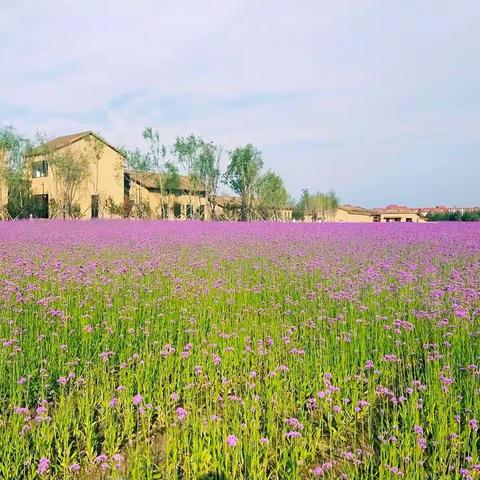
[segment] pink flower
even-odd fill
[[[181,407],[178,407],[176,410],[177,419],[181,422],[183,422],[186,418],[188,414],[187,410]]]
[[[228,435],[226,441],[228,446],[233,447],[235,447],[238,443],[238,438],[234,435]]]
[[[37,470],[37,473],[40,475],[44,475],[49,469],[50,465],[50,461],[48,458],[44,457],[42,457],[39,462]]]
[[[118,398],[115,397],[110,400],[109,405],[112,409],[113,408],[118,405]]]
[[[138,405],[143,401],[143,399],[142,395],[138,394],[137,394],[133,397],[132,401],[133,405],[137,406]]]
[[[78,463],[74,463],[69,466],[70,471],[74,472],[78,472],[80,469],[81,468],[79,464]]]
[[[260,443],[263,445],[265,445],[269,444],[269,439],[265,437],[263,437],[260,439]]]
[[[478,430],[479,426],[478,421],[476,419],[472,419],[469,421],[469,425],[472,430],[476,432]]]
[[[367,360],[365,364],[365,369],[368,370],[373,368],[374,366],[374,364],[372,360]]]

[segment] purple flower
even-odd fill
[[[470,427],[475,433],[478,430],[479,426],[478,421],[476,419],[472,419],[468,422]]]
[[[138,405],[143,401],[143,399],[142,395],[138,394],[137,394],[133,397],[132,401],[133,405],[137,406]]]
[[[79,464],[78,463],[74,463],[69,466],[69,470],[75,473],[76,472],[80,471],[81,468]]]
[[[176,409],[176,413],[177,419],[181,422],[183,422],[186,418],[188,414],[187,410],[181,407],[179,407]]]
[[[228,435],[226,439],[227,445],[231,447],[235,447],[238,443],[238,438],[234,435]]]
[[[46,474],[49,469],[50,465],[50,461],[48,458],[44,457],[42,457],[39,462],[37,470],[37,473],[42,476],[42,475]]]

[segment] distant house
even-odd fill
[[[330,223],[359,223],[382,222],[386,223],[391,222],[410,222],[417,223],[426,221],[425,217],[416,209],[412,209],[405,206],[392,205],[382,208],[367,209],[359,206],[346,204],[338,206],[334,214],[330,213],[325,216],[325,218],[319,221]],[[306,213],[303,221],[309,222],[313,221],[312,214]]]
[[[211,216],[207,203],[205,188],[199,182],[194,182],[187,176],[179,175],[172,179],[156,172],[135,171],[125,170],[125,159],[122,152],[91,131],[56,138],[33,150],[28,156],[32,187],[36,206],[36,216],[40,218],[62,218],[70,215],[59,207],[64,189],[51,163],[54,156],[71,155],[74,159],[84,156],[89,159],[90,172],[75,193],[76,217],[83,218],[140,217],[140,218],[187,219],[209,220]],[[217,199],[216,218],[226,220],[238,220],[240,216],[240,198],[224,196]],[[279,220],[288,221],[292,219],[292,208],[285,208],[275,213]]]
[[[79,218],[88,218],[107,217],[107,212],[105,206],[108,200],[118,205],[123,204],[124,196],[124,157],[120,151],[93,132],[87,131],[79,133],[56,138],[33,150],[28,156],[28,163],[31,169],[31,179],[32,191],[37,204],[36,212],[38,217],[49,218],[65,216],[65,212],[59,207],[62,198],[65,194],[64,187],[56,176],[53,168],[49,165],[49,161],[55,155],[72,155],[74,159],[84,155],[89,159],[90,171],[87,179],[73,192],[66,192],[74,198]]]
[[[374,214],[374,222],[406,222],[417,223],[426,222],[426,219],[422,213],[418,209],[410,208],[406,206],[400,205],[389,205],[383,208],[376,208],[371,210]]]
[[[62,186],[48,162],[52,155],[61,155],[66,153],[79,157],[85,155],[89,158],[90,172],[87,179],[81,184],[75,197],[79,218],[108,218],[134,215],[144,218],[162,218],[177,219],[194,218],[203,219],[207,216],[206,207],[205,189],[197,185],[191,185],[187,177],[179,175],[177,184],[172,187],[158,173],[129,171],[125,171],[125,159],[122,152],[91,131],[59,137],[32,151],[28,157],[31,173],[32,189],[37,205],[37,216],[43,218],[58,218],[66,215],[58,207],[62,193]]]
[[[73,198],[75,206],[75,216],[79,218],[97,218],[126,217],[209,220],[211,215],[208,207],[205,188],[199,182],[193,182],[189,177],[178,175],[174,179],[152,172],[125,170],[125,159],[122,152],[92,131],[58,137],[35,149],[28,154],[26,159],[30,169],[31,186],[34,197],[36,216],[40,218],[59,218],[72,216],[70,212],[66,212],[62,200],[67,193]],[[400,205],[390,205],[384,208],[369,209],[349,204],[338,206],[334,213],[326,213],[321,221],[330,222],[426,222],[423,212]],[[55,159],[68,156],[86,159],[89,172],[71,192],[66,192],[55,166]],[[215,217],[220,220],[239,220],[242,207],[240,197],[220,196],[216,200]],[[268,219],[292,222],[293,209],[289,207],[265,210],[256,206],[253,219],[263,220]],[[0,219],[5,218],[8,193],[4,175],[0,175]],[[314,220],[312,213],[306,212],[303,219],[307,222]],[[5,169],[5,154],[0,160],[0,169]],[[437,211],[448,207],[435,207]]]
[[[332,222],[356,222],[365,223],[374,221],[374,215],[372,211],[359,206],[349,205],[340,205],[337,209],[333,218]]]
[[[192,183],[187,176],[178,176],[177,182],[169,185],[168,178],[157,173],[138,171],[125,171],[125,205],[135,205],[140,209],[144,208],[144,216],[150,218],[179,219],[194,219],[209,220],[209,212],[206,206],[206,189],[197,183]]]

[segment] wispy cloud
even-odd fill
[[[178,2],[150,0],[126,1],[17,0],[0,5],[0,123],[13,123],[30,134],[39,129],[52,136],[87,129],[99,130],[115,144],[142,145],[141,132],[145,124],[158,128],[167,143],[177,134],[198,133],[229,148],[252,141],[263,151],[267,166],[279,170],[294,195],[303,187],[315,189],[336,188],[345,201],[373,205],[394,201],[416,204],[443,203],[479,203],[473,178],[480,175],[478,128],[480,121],[479,68],[480,40],[480,6],[468,0],[417,1],[337,0],[193,1]]]

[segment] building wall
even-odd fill
[[[426,220],[418,215],[418,213],[402,213],[391,212],[387,213],[380,213],[380,221],[383,222],[395,222],[393,221],[407,222],[407,219],[411,219],[412,222],[415,223],[425,222]]]
[[[141,205],[143,203],[147,203],[150,207],[150,213],[149,218],[156,219],[162,218],[161,211],[161,207],[162,203],[168,205],[168,219],[173,220],[175,219],[183,220],[187,219],[187,206],[192,205],[195,215],[199,215],[198,210],[203,207],[205,221],[209,219],[209,213],[206,204],[206,198],[203,196],[183,194],[179,195],[160,195],[160,192],[146,188],[138,183],[131,181],[130,188],[128,196],[131,202],[137,205]],[[175,204],[180,204],[180,215],[177,219],[175,216],[174,208]]]
[[[339,208],[337,209],[333,218],[328,221],[337,222],[355,222],[364,223],[373,222],[373,216],[366,214],[355,214]]]
[[[107,198],[111,198],[116,205],[121,206],[124,200],[123,157],[108,145],[102,143],[103,149],[97,163],[92,147],[92,135],[89,142],[86,137],[66,147],[60,149],[56,152],[69,151],[74,155],[85,154],[89,156],[91,165],[89,178],[78,191],[75,199],[80,208],[81,218],[91,218],[91,211],[92,195],[99,195],[99,218],[111,217],[107,210],[106,205]],[[47,177],[32,178],[32,191],[35,195],[48,194],[49,202],[59,200],[59,185],[52,170],[49,165]],[[39,155],[31,158],[32,162],[40,161],[45,158]]]

